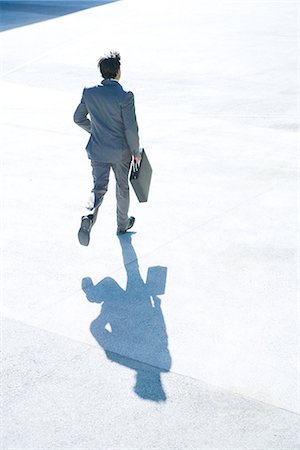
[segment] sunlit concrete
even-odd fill
[[[2,121],[2,235],[5,239],[3,255],[3,313],[9,325],[8,338],[2,339],[7,356],[8,414],[5,439],[7,448],[96,448],[208,448],[295,449],[299,447],[299,393],[297,389],[297,362],[299,327],[297,292],[297,151],[298,140],[297,57],[297,6],[296,2],[178,1],[124,0],[3,32],[1,36],[2,68],[1,87]],[[98,83],[97,59],[112,48],[122,52],[122,86],[134,91],[141,139],[153,166],[153,180],[148,204],[139,204],[132,193],[131,214],[136,216],[135,232],[120,240],[116,237],[114,185],[113,177],[88,249],[76,242],[81,211],[91,187],[90,167],[84,150],[87,135],[73,124],[72,117],[84,87]],[[111,408],[106,423],[118,422],[119,430],[114,437],[108,425],[95,432],[95,419]],[[64,441],[64,428],[71,426],[80,425],[78,437]],[[73,413],[80,402],[80,415]],[[202,420],[213,423],[208,427],[203,426]],[[193,416],[192,432],[187,428]],[[141,419],[150,416],[148,425]]]

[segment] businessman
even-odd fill
[[[89,140],[86,147],[88,157],[91,162],[94,185],[86,208],[86,212],[81,219],[81,224],[78,234],[78,238],[81,245],[88,246],[92,227],[95,223],[100,205],[108,188],[110,169],[112,168],[116,181],[117,221],[117,234],[122,234],[134,226],[135,218],[128,216],[129,204],[129,190],[128,177],[131,161],[139,163],[141,158],[138,129],[135,111],[134,96],[132,92],[123,90],[119,82],[121,75],[120,53],[112,52],[108,56],[102,57],[97,64],[103,78],[101,84],[93,87],[84,89],[80,103],[74,112],[74,122],[90,134]]]

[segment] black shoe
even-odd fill
[[[88,215],[90,216],[83,216],[81,220],[81,226],[78,233],[78,238],[81,245],[88,246],[90,241],[90,232],[93,225],[93,215]]]
[[[131,216],[130,218],[129,216],[129,222],[126,228],[124,229],[123,229],[119,227],[117,229],[117,234],[122,234],[127,233],[125,232],[132,228],[135,222],[135,218]]]

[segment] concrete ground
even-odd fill
[[[153,449],[242,450],[292,450],[300,448],[299,341],[299,313],[297,268],[298,206],[299,98],[298,92],[299,2],[216,0],[126,0],[110,2],[37,2],[0,2],[2,67],[1,82],[1,167],[2,291],[2,450],[32,449],[143,450]],[[120,238],[116,236],[114,180],[113,176],[88,248],[79,246],[77,235],[81,213],[92,185],[90,167],[84,149],[88,136],[71,121],[83,88],[99,83],[97,58],[115,48],[122,54],[122,86],[134,92],[141,139],[154,169],[148,204],[139,204],[132,191],[130,213],[137,218],[132,232]]]

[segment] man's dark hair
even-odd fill
[[[99,59],[98,63],[98,67],[104,79],[115,78],[120,67],[120,60],[121,58],[119,53],[117,52],[110,52],[110,54]]]

